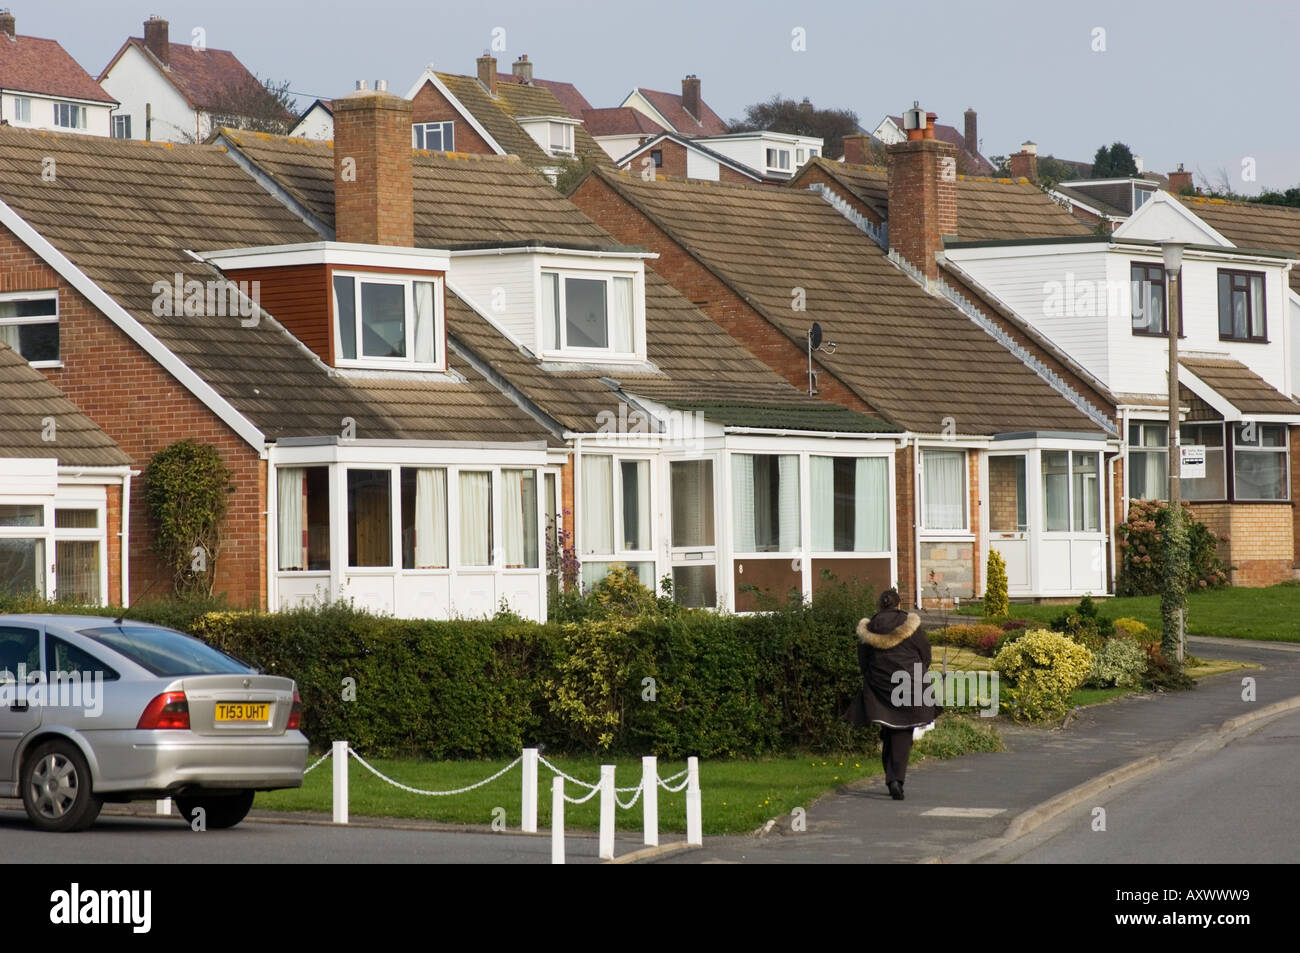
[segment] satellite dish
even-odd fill
[[[819,323],[814,322],[808,333],[809,344],[811,349],[815,350],[820,347],[823,337],[822,329]]]

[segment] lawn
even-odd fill
[[[1190,593],[1188,597],[1188,634],[1273,641],[1300,642],[1300,585],[1285,583],[1267,588],[1250,588],[1234,587]],[[1137,619],[1156,631],[1160,629],[1159,596],[1099,598],[1095,600],[1100,613],[1111,619],[1129,617]],[[1070,608],[1062,605],[1011,604],[1010,615],[1046,623]],[[961,608],[962,615],[980,615],[980,609],[977,604]]]
[[[817,797],[844,784],[881,774],[880,756],[849,752],[743,760],[702,761],[700,767],[703,832],[707,835],[746,833],[759,827],[771,818],[811,804]],[[504,809],[507,829],[520,829],[521,778],[519,765],[494,782],[466,794],[444,797],[419,796],[403,792],[376,778],[356,761],[349,761],[350,815],[424,819],[454,824],[491,825],[496,807]],[[459,788],[488,777],[506,765],[509,760],[436,762],[413,760],[368,759],[379,771],[414,788],[443,790]],[[962,719],[945,719],[913,751],[913,761],[926,756],[946,757],[977,749],[996,750],[999,742],[990,728]],[[331,812],[332,761],[326,761],[305,777],[302,789],[258,793],[254,807],[261,810]],[[659,790],[660,831],[685,833],[684,794]],[[583,805],[565,804],[565,824],[569,829],[596,830],[599,823],[599,794]],[[599,757],[583,759],[551,759],[564,773],[592,784],[599,780]],[[543,765],[539,767],[539,830],[550,827],[552,773]],[[616,766],[616,787],[637,785],[641,777],[640,759],[610,759]],[[642,808],[640,801],[630,810],[616,811],[616,827],[620,830],[641,830]],[[659,762],[659,776],[666,778],[686,768],[685,762]],[[568,783],[566,793],[577,797],[587,792]],[[631,794],[620,794],[625,803]]]

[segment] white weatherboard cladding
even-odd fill
[[[1288,356],[1289,362],[1289,389],[1287,393],[1294,396],[1300,389],[1300,299],[1293,292],[1288,298],[1288,312],[1289,318],[1287,328],[1289,340]]]
[[[720,166],[717,160],[687,148],[686,152],[687,164],[686,173],[688,178],[715,181],[720,179]]]
[[[152,104],[151,140],[156,141],[186,142],[199,140],[200,134],[195,113],[180,94],[138,47],[132,45],[127,48],[101,83],[101,88],[122,104],[116,114],[131,116],[132,138],[145,139],[146,104]]]
[[[457,256],[452,260],[449,276],[458,293],[470,300],[477,309],[508,334],[537,354],[536,327],[536,290],[537,256],[524,254],[500,255],[486,254],[482,256]]]
[[[1109,345],[1110,339],[1104,314],[1098,314],[1095,290],[1104,287],[1107,263],[1105,251],[1101,249],[1046,255],[1037,254],[1035,248],[1017,249],[1015,254],[984,255],[990,249],[966,249],[950,251],[950,257],[1020,317],[1038,330],[1096,377],[1106,381],[1110,362]],[[1081,299],[1085,287],[1094,289],[1092,305]],[[1088,308],[1092,308],[1092,314],[1079,314]]]

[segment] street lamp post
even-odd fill
[[[1167,578],[1162,597],[1162,616],[1173,619],[1176,626],[1175,652],[1178,666],[1182,666],[1185,653],[1185,596],[1179,576],[1183,569],[1178,558],[1185,533],[1181,524],[1181,478],[1180,423],[1178,387],[1178,343],[1180,328],[1180,276],[1184,244],[1176,241],[1165,241],[1160,244],[1166,276],[1166,308],[1168,315],[1168,413],[1169,417],[1168,444],[1168,477],[1169,537],[1165,541],[1165,570]]]

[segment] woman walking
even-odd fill
[[[857,724],[880,724],[882,739],[882,760],[888,789],[893,800],[903,800],[905,775],[913,739],[913,729],[933,722],[939,713],[936,705],[922,703],[927,685],[921,680],[931,665],[931,647],[920,627],[920,616],[900,609],[901,597],[892,587],[880,596],[877,613],[870,619],[861,619],[857,629],[859,666],[864,680],[860,700],[852,706],[850,720]]]

